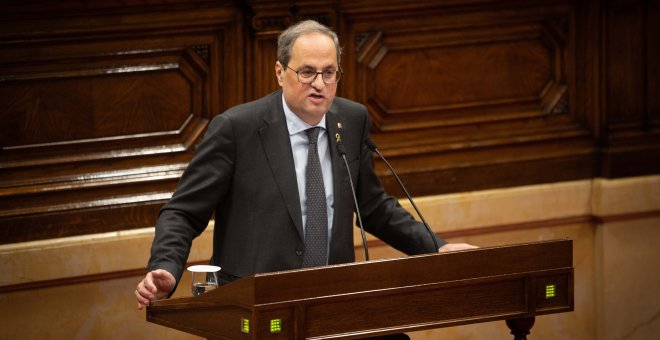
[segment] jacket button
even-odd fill
[[[297,256],[302,256],[303,254],[303,250],[299,249],[295,249],[297,250],[295,252]]]

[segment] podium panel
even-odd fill
[[[155,301],[147,308],[147,320],[159,324],[208,338],[227,339],[348,339],[499,320],[532,318],[537,315],[573,311],[573,288],[572,240],[558,240],[407,257],[253,275],[220,287],[201,296]]]

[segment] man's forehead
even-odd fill
[[[333,40],[328,36],[324,34],[316,32],[304,34],[298,37],[294,42],[291,49],[291,59],[300,58],[304,56],[315,57],[319,57],[326,53],[330,53],[336,62],[336,47]]]

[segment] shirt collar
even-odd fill
[[[290,135],[296,134],[315,126],[310,125],[305,122],[294,113],[288,106],[282,95],[282,101],[288,130]],[[325,113],[321,120],[316,126],[326,129],[326,116]]]

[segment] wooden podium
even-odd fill
[[[425,255],[254,275],[240,279],[200,296],[154,301],[147,309],[147,320],[159,324],[208,338],[231,339],[304,339],[357,338],[504,319],[512,327],[524,326],[517,338],[522,339],[533,323],[535,315],[572,311],[574,307],[573,290],[572,240],[559,240],[470,250],[451,253]]]

